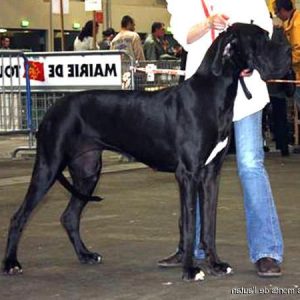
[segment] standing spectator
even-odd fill
[[[1,39],[1,49],[6,49],[6,50],[10,49],[10,38],[7,36],[2,36]]]
[[[154,22],[152,25],[151,30],[151,34],[149,34],[144,43],[144,47],[143,47],[146,60],[159,60],[164,55],[168,54],[168,42],[164,39],[165,35],[165,27],[163,23],[159,22]]]
[[[93,36],[93,22],[94,21],[90,20],[86,22],[86,23],[79,34],[76,38],[74,42],[74,50],[77,51],[91,50],[95,50],[93,44],[94,41]],[[99,24],[97,23],[95,23],[96,29],[96,35],[98,32]],[[96,42],[96,49],[99,49],[99,47]]]
[[[287,103],[287,98],[293,96],[295,89],[294,84],[286,83],[279,84],[277,83],[268,83],[268,91],[270,96],[271,108],[271,121],[272,126],[271,126],[274,137],[276,148],[281,151],[281,156],[289,156],[289,146],[288,148],[289,140],[288,120]],[[289,43],[283,31],[283,28],[276,25],[273,29],[272,40],[278,43],[284,44],[288,45]],[[294,75],[291,69],[291,73],[283,79],[294,79]]]
[[[101,42],[99,44],[100,50],[109,50],[111,45],[111,41],[112,41],[116,34],[114,29],[112,28],[107,28],[106,30],[102,32],[103,38]]]
[[[296,80],[300,80],[300,11],[295,8],[291,0],[276,0],[275,5],[275,12],[278,17],[283,21],[283,25],[284,31],[290,44],[292,48],[292,58],[293,68],[296,74]],[[297,85],[294,98],[299,109],[300,109],[300,85]]]
[[[121,23],[121,29],[119,33],[115,36],[111,43],[111,49],[114,50],[123,50],[135,60],[133,61],[141,61],[145,60],[144,54],[140,37],[135,31],[135,23],[133,18],[127,15],[122,18]]]

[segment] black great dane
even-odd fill
[[[216,213],[220,170],[227,150],[227,146],[212,159],[210,155],[218,143],[226,141],[231,131],[234,101],[236,96],[240,71],[247,69],[257,69],[263,80],[281,78],[289,71],[291,64],[290,49],[286,46],[276,44],[270,40],[267,32],[255,25],[236,23],[220,34],[208,50],[201,65],[193,77],[178,86],[155,92],[137,91],[112,91],[94,90],[70,94],[49,109],[39,127],[37,135],[37,153],[31,181],[24,201],[11,220],[3,268],[5,274],[17,274],[22,272],[22,268],[17,259],[18,244],[25,224],[33,210],[57,179],[73,194],[61,220],[73,245],[80,262],[92,264],[101,262],[101,256],[88,250],[81,239],[79,231],[81,213],[87,202],[101,199],[92,195],[99,178],[101,170],[101,154],[103,150],[110,150],[126,153],[156,170],[175,173],[180,192],[184,255],[183,262],[183,280],[197,280],[201,270],[193,265],[193,248],[195,232],[195,219],[196,195],[200,194],[202,214],[202,223],[201,244],[205,248],[207,264],[212,273],[221,275],[227,273],[229,265],[221,261],[217,255],[215,241]],[[72,184],[61,174],[67,166],[72,179]]]

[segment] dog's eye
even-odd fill
[[[228,57],[230,56],[231,45],[229,42],[225,47],[223,52],[223,56]]]

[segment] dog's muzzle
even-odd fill
[[[272,79],[280,79],[284,77],[290,70],[292,66],[292,62],[291,49],[289,46],[277,44],[270,42],[269,47],[267,47],[263,55],[259,56],[257,63],[256,68],[259,72],[261,76],[262,80],[266,81]]]

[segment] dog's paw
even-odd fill
[[[233,268],[227,263],[221,262],[217,262],[219,263],[215,263],[210,266],[209,271],[212,275],[218,276],[222,276],[233,275]]]
[[[203,281],[205,278],[205,273],[199,268],[190,268],[186,270],[184,270],[182,277],[183,280],[188,282],[199,281]]]
[[[3,262],[3,273],[6,275],[18,275],[23,273],[23,272],[22,268],[20,264],[17,260],[12,260],[8,259]]]
[[[82,264],[98,264],[102,263],[102,256],[97,253],[94,253],[90,252],[88,253],[84,253],[80,254],[79,259]]]
[[[193,280],[198,281],[203,281],[205,278],[205,274],[201,269],[197,274],[196,272],[195,279]]]

